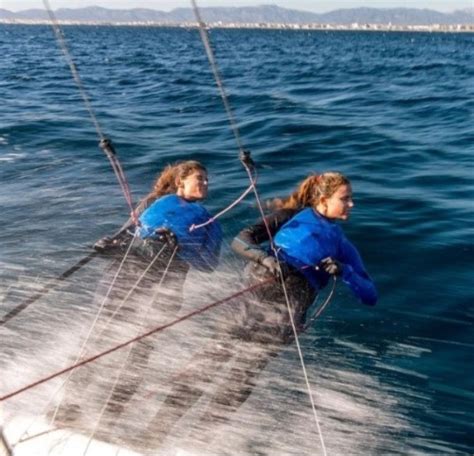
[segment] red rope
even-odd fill
[[[273,282],[276,278],[272,277],[246,288],[235,293],[230,296],[214,302],[197,310],[190,312],[177,319],[148,331],[134,338],[120,344],[112,348],[76,363],[26,386],[0,397],[0,402],[7,400],[19,394],[49,381],[61,375],[92,362],[142,339],[175,325],[194,316],[202,313],[210,309],[222,304],[243,294],[254,290],[263,285]]]

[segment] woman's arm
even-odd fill
[[[268,253],[260,245],[270,240],[270,236],[273,237],[282,226],[298,212],[292,209],[281,209],[265,217],[265,219],[259,219],[255,224],[245,228],[236,236],[232,242],[231,247],[237,254],[248,260],[261,263],[264,258],[268,257]]]
[[[359,253],[355,247],[345,238],[341,244],[341,255],[339,259],[343,264],[341,276],[343,281],[351,290],[364,304],[373,306],[377,303],[378,297],[375,285],[366,271]]]

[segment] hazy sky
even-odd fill
[[[441,11],[451,11],[457,9],[474,9],[474,0],[197,0],[199,6],[254,6],[264,4],[275,4],[284,8],[306,10],[316,12],[323,12],[341,8],[349,8],[362,6],[383,8],[402,7],[435,9]],[[133,8],[147,8],[168,11],[174,8],[190,6],[190,0],[50,0],[52,9],[63,8],[75,8],[94,5],[110,8],[124,9]],[[33,8],[43,8],[43,0],[0,0],[0,8],[16,11]]]

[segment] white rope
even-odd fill
[[[79,362],[85,353],[85,349],[89,341],[96,324],[111,291],[130,251],[135,239],[134,237],[128,247],[124,256],[114,277],[98,310],[86,336],[76,356],[75,364]],[[45,406],[36,414],[20,436],[15,444],[12,444],[12,448],[19,444],[31,439],[31,437],[26,439],[25,437],[29,432],[32,427],[36,424],[40,417],[45,414],[60,391],[66,387],[72,375],[73,371],[71,371],[63,382],[50,397]],[[50,420],[50,425],[52,425],[56,417],[62,403],[62,399],[57,405]]]
[[[85,354],[86,347],[88,344],[92,335],[92,333],[96,326],[100,316],[112,290],[129,254],[134,243],[136,238],[134,236],[129,244],[129,245],[111,282],[101,303],[93,321],[89,328],[87,335],[80,348],[76,357],[74,364],[77,364]],[[71,371],[63,383],[60,387],[61,390],[66,387],[74,371]],[[53,415],[50,421],[50,425],[54,422],[62,401],[57,406]]]
[[[312,389],[309,380],[303,354],[301,348],[298,335],[298,331],[295,324],[293,314],[293,310],[290,303],[286,286],[279,259],[278,258],[278,252],[274,244],[272,236],[268,225],[265,219],[265,216],[257,188],[254,186],[254,191],[258,207],[263,221],[266,227],[269,236],[271,248],[278,262],[279,274],[288,312],[293,333],[305,381],[309,398],[311,405],[314,419],[321,445],[323,456],[327,456],[327,454],[323,436],[313,396]]]
[[[48,0],[43,0],[44,5],[50,18],[52,27],[58,43],[70,68],[73,78],[82,97],[86,108],[93,123],[100,141],[99,144],[101,148],[107,156],[109,160],[129,207],[133,223],[137,225],[137,218],[133,204],[131,191],[124,172],[110,141],[105,136],[100,126],[97,118],[95,114],[90,100],[83,84],[76,66],[66,44],[64,34],[52,10]]]
[[[83,454],[86,455],[89,448],[96,433],[97,433],[98,427],[103,417],[107,407],[112,398],[114,392],[124,370],[127,365],[127,362],[134,344],[133,342],[129,347],[127,355],[121,365],[115,378],[114,383],[102,407],[91,434],[90,433],[89,439]],[[167,275],[172,262],[177,252],[178,246],[176,245],[157,286],[158,290],[162,285],[164,280]],[[148,308],[143,317],[145,319],[153,305],[153,299],[151,299]],[[138,326],[135,336],[136,338],[141,332],[143,325],[138,325]],[[163,251],[163,247],[156,255],[151,264],[153,264]],[[143,273],[141,277],[143,277]]]
[[[298,353],[310,401],[316,426],[317,428],[320,441],[322,449],[322,455],[327,456],[327,452],[320,424],[318,415],[315,404],[311,387],[308,376],[303,354],[302,351],[299,340],[298,333],[294,320],[293,314],[293,310],[290,304],[286,286],[285,283],[280,264],[278,261],[280,274],[280,278],[286,302],[291,325],[293,332]]]
[[[303,332],[307,330],[311,324],[313,322],[319,317],[330,302],[334,292],[337,281],[337,280],[336,276],[333,276],[333,283],[330,291],[326,299],[323,303],[313,314],[310,318],[305,324],[303,328]]]
[[[196,224],[198,225],[192,224],[189,230],[190,232],[194,231],[194,230],[202,228],[210,224],[230,210],[238,204],[251,192],[253,188],[253,184],[251,184],[242,194],[242,195],[231,204],[227,207],[215,215],[205,222],[201,224]]]
[[[162,247],[138,278],[133,285],[126,295],[122,300],[119,305],[114,311],[102,328],[102,333],[99,334],[99,337],[103,332],[109,325],[116,315],[121,309],[133,292],[134,292],[145,276],[158,259],[163,251],[168,246],[165,242]]]

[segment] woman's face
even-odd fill
[[[318,211],[328,218],[333,219],[347,220],[349,218],[351,209],[354,205],[352,198],[352,189],[350,185],[342,185],[329,197],[322,197],[318,205]]]
[[[190,174],[186,177],[178,182],[178,186],[177,195],[189,201],[193,201],[205,199],[207,197],[208,189],[208,179],[206,171],[200,170],[195,170]]]

